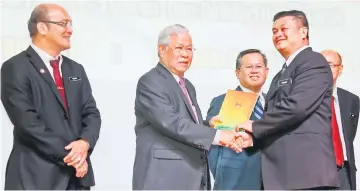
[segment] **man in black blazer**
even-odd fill
[[[255,121],[249,121],[237,126],[252,134],[252,136],[243,131],[239,133],[246,141],[244,147],[249,147],[253,138],[261,140],[264,144],[262,152],[262,173],[264,189],[288,190],[295,189],[330,189],[339,187],[339,176],[337,170],[332,142],[331,115],[331,106],[333,83],[330,68],[322,55],[312,50],[309,46],[309,25],[305,14],[299,10],[278,12],[273,18],[273,42],[276,48],[286,61],[282,69],[274,78],[266,97],[265,112],[262,119]]]
[[[93,151],[99,136],[101,121],[100,114],[93,97],[91,87],[83,66],[68,58],[61,55],[61,51],[70,48],[70,39],[72,32],[71,18],[63,8],[54,4],[41,4],[34,9],[29,20],[28,27],[32,41],[31,45],[25,50],[6,61],[1,68],[1,99],[5,109],[14,127],[14,138],[13,147],[6,167],[5,184],[5,190],[63,190],[67,189],[72,190],[87,190],[95,184],[90,155]]]
[[[333,118],[334,124],[338,124],[338,133],[340,140],[339,148],[340,152],[338,157],[340,161],[339,167],[340,183],[340,190],[356,190],[356,171],[355,160],[354,147],[353,143],[357,129],[359,113],[359,97],[352,93],[341,88],[337,87],[337,79],[341,74],[343,70],[342,60],[341,56],[338,52],[331,50],[325,50],[320,53],[325,57],[325,58],[330,66],[332,72],[334,85],[333,94],[334,101],[333,114]],[[333,131],[333,136],[334,148],[336,147],[335,132],[337,131]],[[337,153],[336,149],[334,153]]]

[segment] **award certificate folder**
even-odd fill
[[[226,94],[220,110],[219,115],[222,120],[222,122],[215,125],[215,129],[228,130],[235,129],[236,125],[240,123],[244,122],[250,119],[251,114],[254,108],[258,98],[258,95],[254,93],[249,92],[245,92],[234,90],[228,90]]]

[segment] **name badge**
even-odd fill
[[[79,81],[82,79],[78,77],[69,77],[69,81],[74,82]]]
[[[286,79],[280,80],[279,79],[278,84],[279,87],[287,85],[292,84],[292,79],[290,78]]]

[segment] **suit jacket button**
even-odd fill
[[[67,121],[67,116],[68,115],[64,114],[63,119],[66,119]]]
[[[200,159],[204,159],[205,157],[202,153],[200,156]]]

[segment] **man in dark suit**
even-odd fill
[[[154,189],[159,190],[179,190],[177,189],[187,190],[210,189],[210,178],[207,161],[207,152],[210,148],[211,144],[220,144],[227,145],[239,153],[241,146],[238,139],[235,139],[236,131],[218,131],[205,125],[215,126],[216,116],[208,122],[203,121],[201,112],[197,102],[195,89],[189,80],[184,78],[184,74],[191,65],[194,50],[191,37],[188,30],[184,26],[176,24],[167,27],[160,32],[158,43],[158,49],[159,63],[152,69],[140,78],[137,85],[135,104],[136,126],[135,124],[136,142],[136,152],[133,170],[133,177],[132,188],[135,190],[150,190]]]
[[[332,114],[333,140],[335,154],[336,160],[338,166],[340,178],[340,190],[356,190],[356,172],[354,148],[353,141],[354,143],[355,136],[357,129],[359,113],[359,97],[352,93],[341,88],[337,87],[337,81],[338,77],[342,74],[343,68],[342,60],[341,56],[338,52],[331,50],[325,50],[320,53],[325,57],[325,58],[330,66],[332,73],[334,85],[333,94],[333,110]]]
[[[264,189],[288,190],[295,189],[331,189],[339,187],[339,177],[336,166],[332,140],[331,117],[331,105],[333,84],[331,70],[323,56],[310,48],[308,35],[309,27],[306,16],[302,11],[293,10],[280,12],[275,15],[273,21],[273,42],[276,48],[286,61],[281,71],[275,76],[267,93],[265,110],[262,120],[249,121],[237,126],[252,134],[252,136],[243,131],[239,133],[243,138],[245,147],[250,146],[252,139],[261,140],[264,145],[262,152],[262,174]]]
[[[215,181],[214,186],[215,190],[261,190],[261,165],[260,154],[258,145],[246,149],[240,153],[236,153],[228,148],[216,145],[212,145],[209,154],[209,165]],[[263,107],[265,104],[264,94],[260,91],[268,75],[267,60],[265,54],[261,53],[261,51],[256,49],[248,49],[239,53],[239,54],[236,60],[236,67],[235,74],[239,81],[239,86],[235,89],[238,91],[251,92],[260,95],[250,119],[254,120],[260,119],[263,113]],[[225,97],[225,93],[216,97],[212,100],[208,111],[207,120],[209,120],[213,117],[218,115]]]
[[[5,109],[14,127],[14,138],[13,147],[6,167],[5,190],[21,190],[25,189],[36,190],[63,190],[67,189],[74,190],[87,190],[95,184],[90,158],[92,152],[98,139],[101,122],[100,115],[93,97],[89,81],[83,67],[74,61],[60,54],[64,50],[70,48],[70,39],[72,32],[71,18],[62,7],[52,4],[41,4],[34,9],[29,20],[28,27],[32,41],[31,45],[27,49],[3,63],[1,70],[1,99]]]

